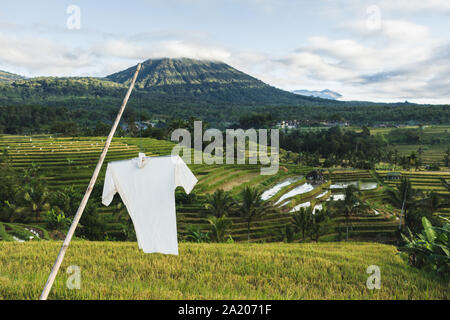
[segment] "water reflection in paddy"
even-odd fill
[[[325,191],[316,196],[315,198],[320,198],[324,196],[328,193],[328,190]]]
[[[377,188],[378,184],[375,182],[361,182],[359,186],[360,186],[360,190],[372,190]]]
[[[346,188],[351,185],[355,185],[353,186],[357,187],[358,183],[357,181],[353,181],[349,182],[336,182],[330,185],[329,189],[341,189]]]
[[[344,189],[351,185],[358,187],[358,181],[349,181],[345,182],[336,182],[330,185],[329,189]],[[375,182],[360,182],[359,185],[360,190],[372,190],[377,188],[378,184]]]
[[[310,191],[314,189],[313,185],[309,183],[305,183],[301,185],[294,188],[280,197],[280,199],[275,203],[277,204],[288,198],[292,197],[296,195],[302,194]]]
[[[261,199],[263,200],[267,200],[274,196],[277,193],[283,188],[293,183],[298,181],[303,178],[303,176],[300,176],[296,177],[292,177],[287,179],[282,182],[277,184],[271,188],[267,190],[262,194]]]
[[[300,210],[300,208],[304,208],[309,207],[311,206],[311,202],[304,202],[306,203],[302,203],[294,207],[290,212],[295,212]],[[314,206],[313,211],[313,213],[314,215],[317,210],[321,210],[323,209],[323,205],[322,204],[318,204]]]

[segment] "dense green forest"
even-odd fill
[[[14,105],[12,106],[0,106],[0,133],[15,134],[50,133],[59,133],[65,135],[96,135],[95,127],[99,127],[110,126],[116,115],[117,109],[96,110],[90,111],[83,108],[51,107],[53,108],[36,105]],[[127,108],[122,119],[125,122],[135,120],[140,116],[142,120],[148,119],[148,115],[144,112],[138,115],[139,111],[132,108]],[[61,131],[61,127],[66,128]]]
[[[153,119],[166,124],[175,119],[187,119],[194,117],[208,122],[210,126],[222,129],[243,125],[244,129],[262,121],[252,119],[251,114],[257,114],[256,118],[265,113],[272,124],[280,120],[295,119],[302,121],[339,121],[345,120],[355,125],[364,125],[371,126],[379,123],[398,124],[403,124],[414,121],[420,124],[446,124],[450,122],[450,112],[448,106],[424,106],[410,105],[398,106],[386,105],[374,107],[338,107],[334,106],[324,107],[307,106],[289,107],[246,107],[244,113],[240,107],[231,106],[218,108],[194,106],[190,107],[160,105],[152,107],[140,107],[135,103],[130,103],[126,110],[124,122]],[[93,129],[99,121],[105,124],[110,124],[115,116],[121,101],[118,99],[105,106],[87,107],[64,107],[58,106],[48,107],[37,104],[31,105],[25,105],[17,104],[0,106],[0,133],[21,134],[48,132],[53,123],[57,121],[70,121],[74,122],[83,129]],[[267,122],[263,119],[261,125],[266,126]]]
[[[340,127],[333,127],[328,130],[310,131],[295,130],[287,133],[281,131],[280,140],[280,146],[285,149],[295,152],[300,153],[300,158],[309,165],[316,166],[320,165],[319,158],[325,158],[324,167],[330,167],[334,165],[338,165],[367,169],[373,169],[376,163],[386,159],[388,152],[388,141],[381,135],[371,135],[369,129],[364,127],[361,133],[351,130],[341,130]]]

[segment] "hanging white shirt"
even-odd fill
[[[161,253],[178,255],[175,197],[175,189],[179,186],[183,187],[186,193],[190,193],[197,182],[196,178],[181,158],[177,156],[143,157],[142,153],[138,158],[108,163],[102,197],[102,203],[108,207],[117,191],[120,195],[133,222],[139,247],[146,253],[160,252]]]

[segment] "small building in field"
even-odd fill
[[[388,172],[386,175],[386,180],[400,180],[401,178],[401,173],[399,172]]]
[[[306,178],[311,182],[315,184],[321,184],[325,182],[325,178],[322,171],[318,170],[313,170],[306,175]]]

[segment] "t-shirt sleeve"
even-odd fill
[[[117,191],[112,174],[112,170],[109,164],[108,164],[106,172],[103,190],[102,198],[102,202],[105,206],[109,206],[109,205],[112,201],[114,196]]]
[[[185,163],[178,155],[177,158],[175,169],[175,187],[176,187],[180,186],[184,188],[185,192],[188,194],[191,192],[198,180]]]

